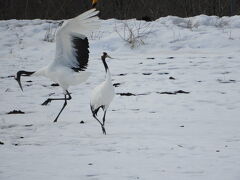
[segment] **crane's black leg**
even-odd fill
[[[104,124],[97,118],[97,114],[100,108],[104,109],[103,108],[103,106],[101,106],[94,110],[95,109],[91,106],[90,106],[92,113],[93,116],[98,122],[101,126],[103,134],[106,135],[106,131],[104,127]]]
[[[40,105],[48,105],[51,101],[56,100],[65,100],[65,98],[49,98]]]
[[[65,94],[64,97],[64,103],[62,108],[57,116],[54,121],[55,122],[57,122],[57,120],[60,115],[67,104],[67,100],[71,100],[72,98],[69,92],[67,91],[66,90],[67,94],[66,96]],[[58,99],[52,99],[55,100],[60,100],[60,98]],[[67,96],[67,95],[68,95],[68,99]]]
[[[104,135],[106,135],[106,131],[104,126],[102,126],[102,131]]]
[[[98,121],[101,126],[103,134],[106,135],[106,131],[104,127],[103,123],[101,123],[101,121],[97,118],[95,113],[93,113],[93,117]]]
[[[67,104],[67,100],[66,95],[63,96],[65,96],[64,100],[65,99],[63,106],[59,113],[53,122],[57,122],[57,120],[63,110]]]
[[[64,100],[65,102],[65,98],[67,97],[63,98],[49,98],[40,105],[48,105],[51,101],[56,100]],[[69,92],[67,91],[66,90],[68,97],[66,100],[70,100],[71,98],[71,96]]]
[[[105,120],[106,114],[106,110],[104,110],[103,121],[103,127],[105,124]]]

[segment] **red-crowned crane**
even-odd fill
[[[94,9],[91,9],[74,18],[64,22],[63,24],[57,32],[56,37],[56,50],[55,59],[48,65],[36,71],[31,72],[22,70],[17,72],[15,78],[19,84],[21,90],[23,90],[20,79],[21,79],[21,76],[44,76],[57,83],[61,86],[64,92],[64,98],[49,98],[41,105],[46,105],[52,101],[59,100],[64,102],[63,106],[54,121],[57,122],[58,118],[63,110],[67,104],[67,100],[71,100],[71,96],[68,90],[69,86],[73,85],[77,85],[87,80],[90,74],[90,73],[85,71],[87,68],[89,57],[89,44],[87,36],[95,30],[99,28],[100,23],[97,16],[99,12]]]
[[[106,113],[108,108],[114,97],[115,93],[111,78],[111,74],[107,64],[106,62],[106,58],[112,58],[105,52],[103,52],[103,54],[101,57],[102,62],[104,66],[106,74],[105,81],[104,81],[96,87],[93,90],[91,94],[90,105],[93,117],[99,122],[102,128],[102,132],[106,135],[106,131],[104,126],[105,124]],[[100,108],[101,109],[104,111],[102,122],[97,118],[97,114]]]

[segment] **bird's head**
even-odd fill
[[[104,59],[108,58],[113,59],[113,58],[109,56],[106,52],[103,52],[102,58]]]
[[[21,76],[29,76],[33,74],[34,72],[35,74],[35,71],[31,72],[27,71],[20,70],[22,71],[18,71],[14,78],[15,78],[15,79],[18,83],[22,91],[23,91],[23,89],[21,83]]]
[[[92,8],[95,8],[97,4],[97,2],[100,0],[92,0]]]

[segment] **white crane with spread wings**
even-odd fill
[[[22,91],[23,89],[21,83],[21,76],[44,76],[57,83],[61,86],[64,92],[64,98],[49,98],[41,105],[46,105],[52,101],[59,100],[65,101],[59,113],[53,122],[57,122],[59,116],[67,104],[67,101],[71,99],[71,95],[68,91],[69,86],[79,84],[87,80],[90,74],[89,72],[86,72],[87,67],[89,58],[89,47],[88,36],[95,30],[99,28],[100,24],[99,18],[96,16],[99,12],[94,9],[91,9],[74,18],[64,22],[57,32],[56,37],[56,50],[55,59],[48,65],[36,71],[31,72],[22,70],[17,72],[15,78],[18,82]]]

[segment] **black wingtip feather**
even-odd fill
[[[75,71],[83,71],[87,68],[89,56],[89,43],[87,37],[82,38],[74,36],[73,35],[72,40],[73,47],[75,50],[75,55],[77,62],[77,66],[71,68]]]

